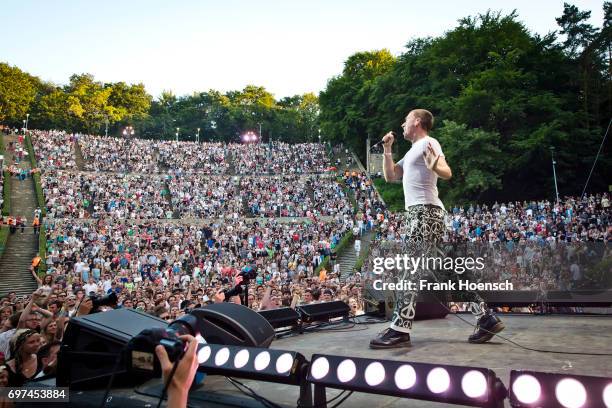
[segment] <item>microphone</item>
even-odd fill
[[[381,140],[380,141],[376,143],[370,147],[370,150],[374,149],[374,148],[379,146],[383,144],[384,142],[385,141]],[[392,132],[391,132],[394,138],[395,138],[395,134]]]

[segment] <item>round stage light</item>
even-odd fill
[[[217,352],[215,358],[215,365],[220,366],[224,364],[228,361],[230,354],[230,350],[226,347],[224,347]]]
[[[204,346],[206,347],[203,347],[199,350],[197,355],[198,359],[198,363],[201,364],[205,363],[207,361],[211,354],[211,348],[208,346]]]
[[[289,371],[293,365],[294,360],[292,355],[289,353],[284,353],[277,359],[276,364],[276,369],[277,373],[281,374],[285,373]]]
[[[385,378],[385,371],[384,367],[381,363],[377,362],[373,362],[368,365],[365,371],[365,379],[367,384],[371,386],[376,386],[383,382]]]
[[[565,378],[557,383],[555,390],[555,394],[560,404],[567,408],[579,408],[585,405],[587,396],[586,390],[582,383],[572,378]]]
[[[416,382],[416,373],[413,367],[409,365],[401,365],[397,370],[395,374],[395,384],[399,389],[404,390],[411,388]]]
[[[259,371],[264,370],[269,365],[271,357],[270,358],[270,353],[266,351],[263,351],[256,356],[254,365],[256,370]]]
[[[318,380],[324,378],[329,372],[329,364],[328,360],[324,357],[319,357],[312,363],[311,368],[311,373],[314,378]]]
[[[437,394],[445,392],[449,388],[450,384],[450,377],[446,369],[440,367],[436,367],[430,371],[427,377],[427,386],[431,392]]]
[[[248,350],[244,349],[239,351],[236,355],[234,359],[234,364],[235,368],[241,368],[245,366],[248,362],[250,355]]]
[[[463,376],[461,384],[463,392],[470,398],[478,398],[484,396],[487,390],[487,380],[484,374],[479,371],[473,370],[468,372]]]
[[[354,362],[350,359],[346,359],[339,364],[337,370],[337,376],[340,382],[345,383],[351,380],[355,377],[356,373],[356,367]]]
[[[530,404],[536,402],[540,398],[541,392],[541,387],[539,381],[534,377],[530,375],[521,375],[516,379],[512,385],[512,389],[517,399],[521,402],[526,404]]]
[[[606,408],[612,408],[612,383],[610,383],[604,388],[603,395],[604,404],[606,405]]]

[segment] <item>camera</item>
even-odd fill
[[[245,266],[239,274],[239,276],[243,276],[243,282],[244,284],[248,284],[249,280],[255,279],[257,276],[257,270],[252,266]]]
[[[161,376],[161,366],[155,354],[155,346],[162,345],[165,349],[171,362],[175,362],[181,359],[184,354],[186,343],[178,336],[188,334],[196,337],[200,332],[197,317],[192,314],[187,314],[172,322],[165,328],[149,328],[144,330],[130,340],[127,346],[127,352],[128,370],[135,374],[156,377]]]
[[[103,306],[110,306],[114,308],[117,304],[118,299],[115,292],[111,292],[111,293],[105,296],[101,297],[94,295],[89,296],[92,301],[92,308],[91,313],[95,313],[99,312],[99,308]]]

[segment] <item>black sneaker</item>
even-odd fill
[[[471,343],[478,343],[478,344],[487,342],[492,339],[494,335],[502,331],[506,327],[496,315],[487,313],[478,319],[477,326],[474,332],[467,340]]]
[[[394,330],[392,328],[388,328],[382,332],[374,339],[370,340],[370,348],[377,349],[397,348],[406,346],[410,346],[410,337],[409,333],[405,333]]]

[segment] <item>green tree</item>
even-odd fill
[[[11,124],[21,126],[22,119],[25,119],[31,105],[35,98],[38,79],[24,72],[18,68],[4,63],[0,63],[0,122],[7,122]]]
[[[376,78],[389,72],[395,64],[396,60],[387,49],[357,53],[349,57],[345,64],[342,75],[333,78],[329,81],[325,90],[321,92],[319,96],[321,130],[326,140],[345,143],[365,158],[366,137],[372,132],[380,132],[369,126],[371,119],[378,114],[378,106],[370,102],[374,91]]]

